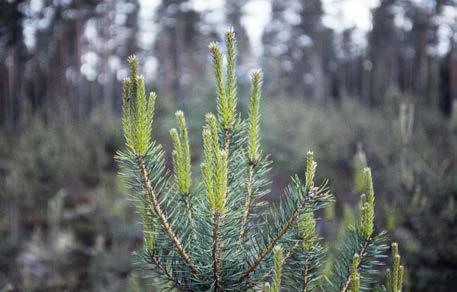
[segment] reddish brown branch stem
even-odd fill
[[[213,215],[213,234],[212,249],[213,269],[214,291],[218,292],[222,290],[220,284],[220,274],[219,276],[220,270],[219,272],[220,266],[220,262],[218,253],[219,253],[218,249],[219,225],[220,213],[216,211]]]

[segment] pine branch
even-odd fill
[[[197,268],[193,265],[190,257],[183,245],[178,238],[176,234],[170,225],[162,209],[158,200],[157,196],[154,191],[152,185],[148,172],[145,166],[144,159],[142,155],[137,155],[137,162],[141,172],[147,192],[148,197],[157,216],[159,221],[162,226],[164,230],[171,240],[175,246],[177,250],[192,273],[199,279],[204,280],[206,277],[199,272]]]
[[[324,192],[325,184],[319,189],[314,187],[314,183],[313,181],[317,165],[313,158],[313,153],[308,151],[307,158],[306,181],[304,187],[298,178],[293,181],[297,189],[297,193],[298,203],[297,201],[294,208],[288,217],[282,222],[281,226],[277,229],[276,233],[265,246],[263,250],[256,256],[252,262],[242,273],[239,280],[241,282],[248,277],[271,251],[280,239],[288,232],[291,227],[295,226],[300,217],[306,209],[309,203],[317,202],[321,196],[324,197],[328,193]]]

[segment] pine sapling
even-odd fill
[[[200,173],[191,174],[192,160],[185,114],[181,111],[176,112],[177,128],[169,130],[172,143],[172,170],[167,170],[163,148],[151,135],[156,93],[146,93],[144,79],[139,73],[137,59],[133,56],[129,58],[130,76],[124,80],[122,124],[127,147],[116,155],[122,177],[128,186],[133,201],[141,214],[144,231],[144,249],[136,254],[138,267],[161,280],[163,285],[185,291],[244,291],[248,289],[307,291],[366,291],[373,287],[387,247],[384,232],[377,233],[374,226],[375,196],[371,171],[367,167],[363,172],[363,193],[360,204],[360,214],[356,224],[349,226],[343,243],[332,261],[326,264],[328,252],[316,229],[316,213],[334,201],[325,181],[319,184],[315,182],[317,164],[311,151],[306,154],[306,169],[303,174],[294,176],[277,203],[268,203],[262,197],[270,191],[268,175],[271,163],[261,149],[260,129],[262,72],[258,69],[251,74],[251,91],[248,117],[244,118],[237,112],[236,47],[235,32],[230,28],[225,34],[226,54],[215,41],[208,46],[214,65],[217,112],[206,114],[202,135],[202,155]],[[403,281],[403,268],[399,266],[398,250],[392,247],[395,252],[392,272],[388,272],[387,283],[388,291],[400,291]],[[324,271],[329,264],[332,268],[329,276]]]

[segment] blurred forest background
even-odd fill
[[[133,272],[130,253],[141,246],[142,236],[138,216],[130,206],[122,183],[117,176],[113,156],[123,144],[120,128],[121,82],[128,72],[126,58],[133,53],[138,55],[148,88],[156,90],[159,95],[154,135],[167,148],[171,147],[167,130],[173,126],[173,112],[182,108],[189,116],[193,157],[200,157],[200,127],[205,113],[215,108],[215,91],[207,45],[213,40],[221,40],[227,25],[235,27],[239,45],[239,89],[241,110],[245,112],[249,94],[248,73],[255,67],[263,67],[265,74],[262,131],[262,144],[274,162],[271,200],[275,200],[291,175],[304,169],[304,156],[309,148],[318,156],[320,178],[328,177],[337,199],[336,205],[320,214],[319,229],[324,238],[338,241],[340,224],[353,220],[353,207],[357,204],[361,170],[367,163],[372,167],[377,195],[377,225],[387,229],[392,238],[399,241],[407,270],[407,285],[409,291],[456,291],[457,280],[457,2],[453,0],[165,0],[29,0],[0,0],[0,291],[143,291],[146,280]]]

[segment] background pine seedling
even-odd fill
[[[295,175],[277,204],[268,204],[261,198],[268,192],[270,160],[261,152],[259,130],[262,75],[260,69],[252,72],[249,116],[245,119],[237,112],[236,53],[235,32],[231,29],[225,33],[226,55],[216,42],[209,46],[214,65],[217,99],[217,114],[206,114],[202,133],[203,151],[200,176],[193,178],[190,169],[192,161],[185,117],[182,111],[176,112],[178,128],[169,131],[173,144],[172,159],[173,171],[166,170],[164,150],[156,143],[151,133],[156,93],[146,94],[143,77],[138,74],[138,63],[136,57],[129,57],[131,75],[124,82],[123,127],[127,147],[118,153],[116,158],[120,166],[120,174],[127,183],[133,200],[143,217],[144,233],[144,249],[136,255],[138,267],[147,273],[162,280],[164,285],[186,291],[244,291],[250,289],[264,289],[268,291],[279,291],[283,288],[293,291],[368,291],[376,285],[377,275],[387,248],[385,234],[375,232],[374,223],[375,194],[370,168],[364,168],[361,188],[366,194],[361,195],[359,218],[354,225],[349,226],[337,254],[332,256],[330,273],[326,273],[324,269],[328,253],[316,231],[315,213],[334,201],[325,181],[319,185],[315,183],[317,165],[312,152],[307,152],[305,178]],[[403,268],[399,266],[398,247],[393,248],[393,270],[387,274],[387,289],[379,285],[377,289],[389,291],[402,291]],[[225,56],[227,65],[225,72],[223,66]]]

